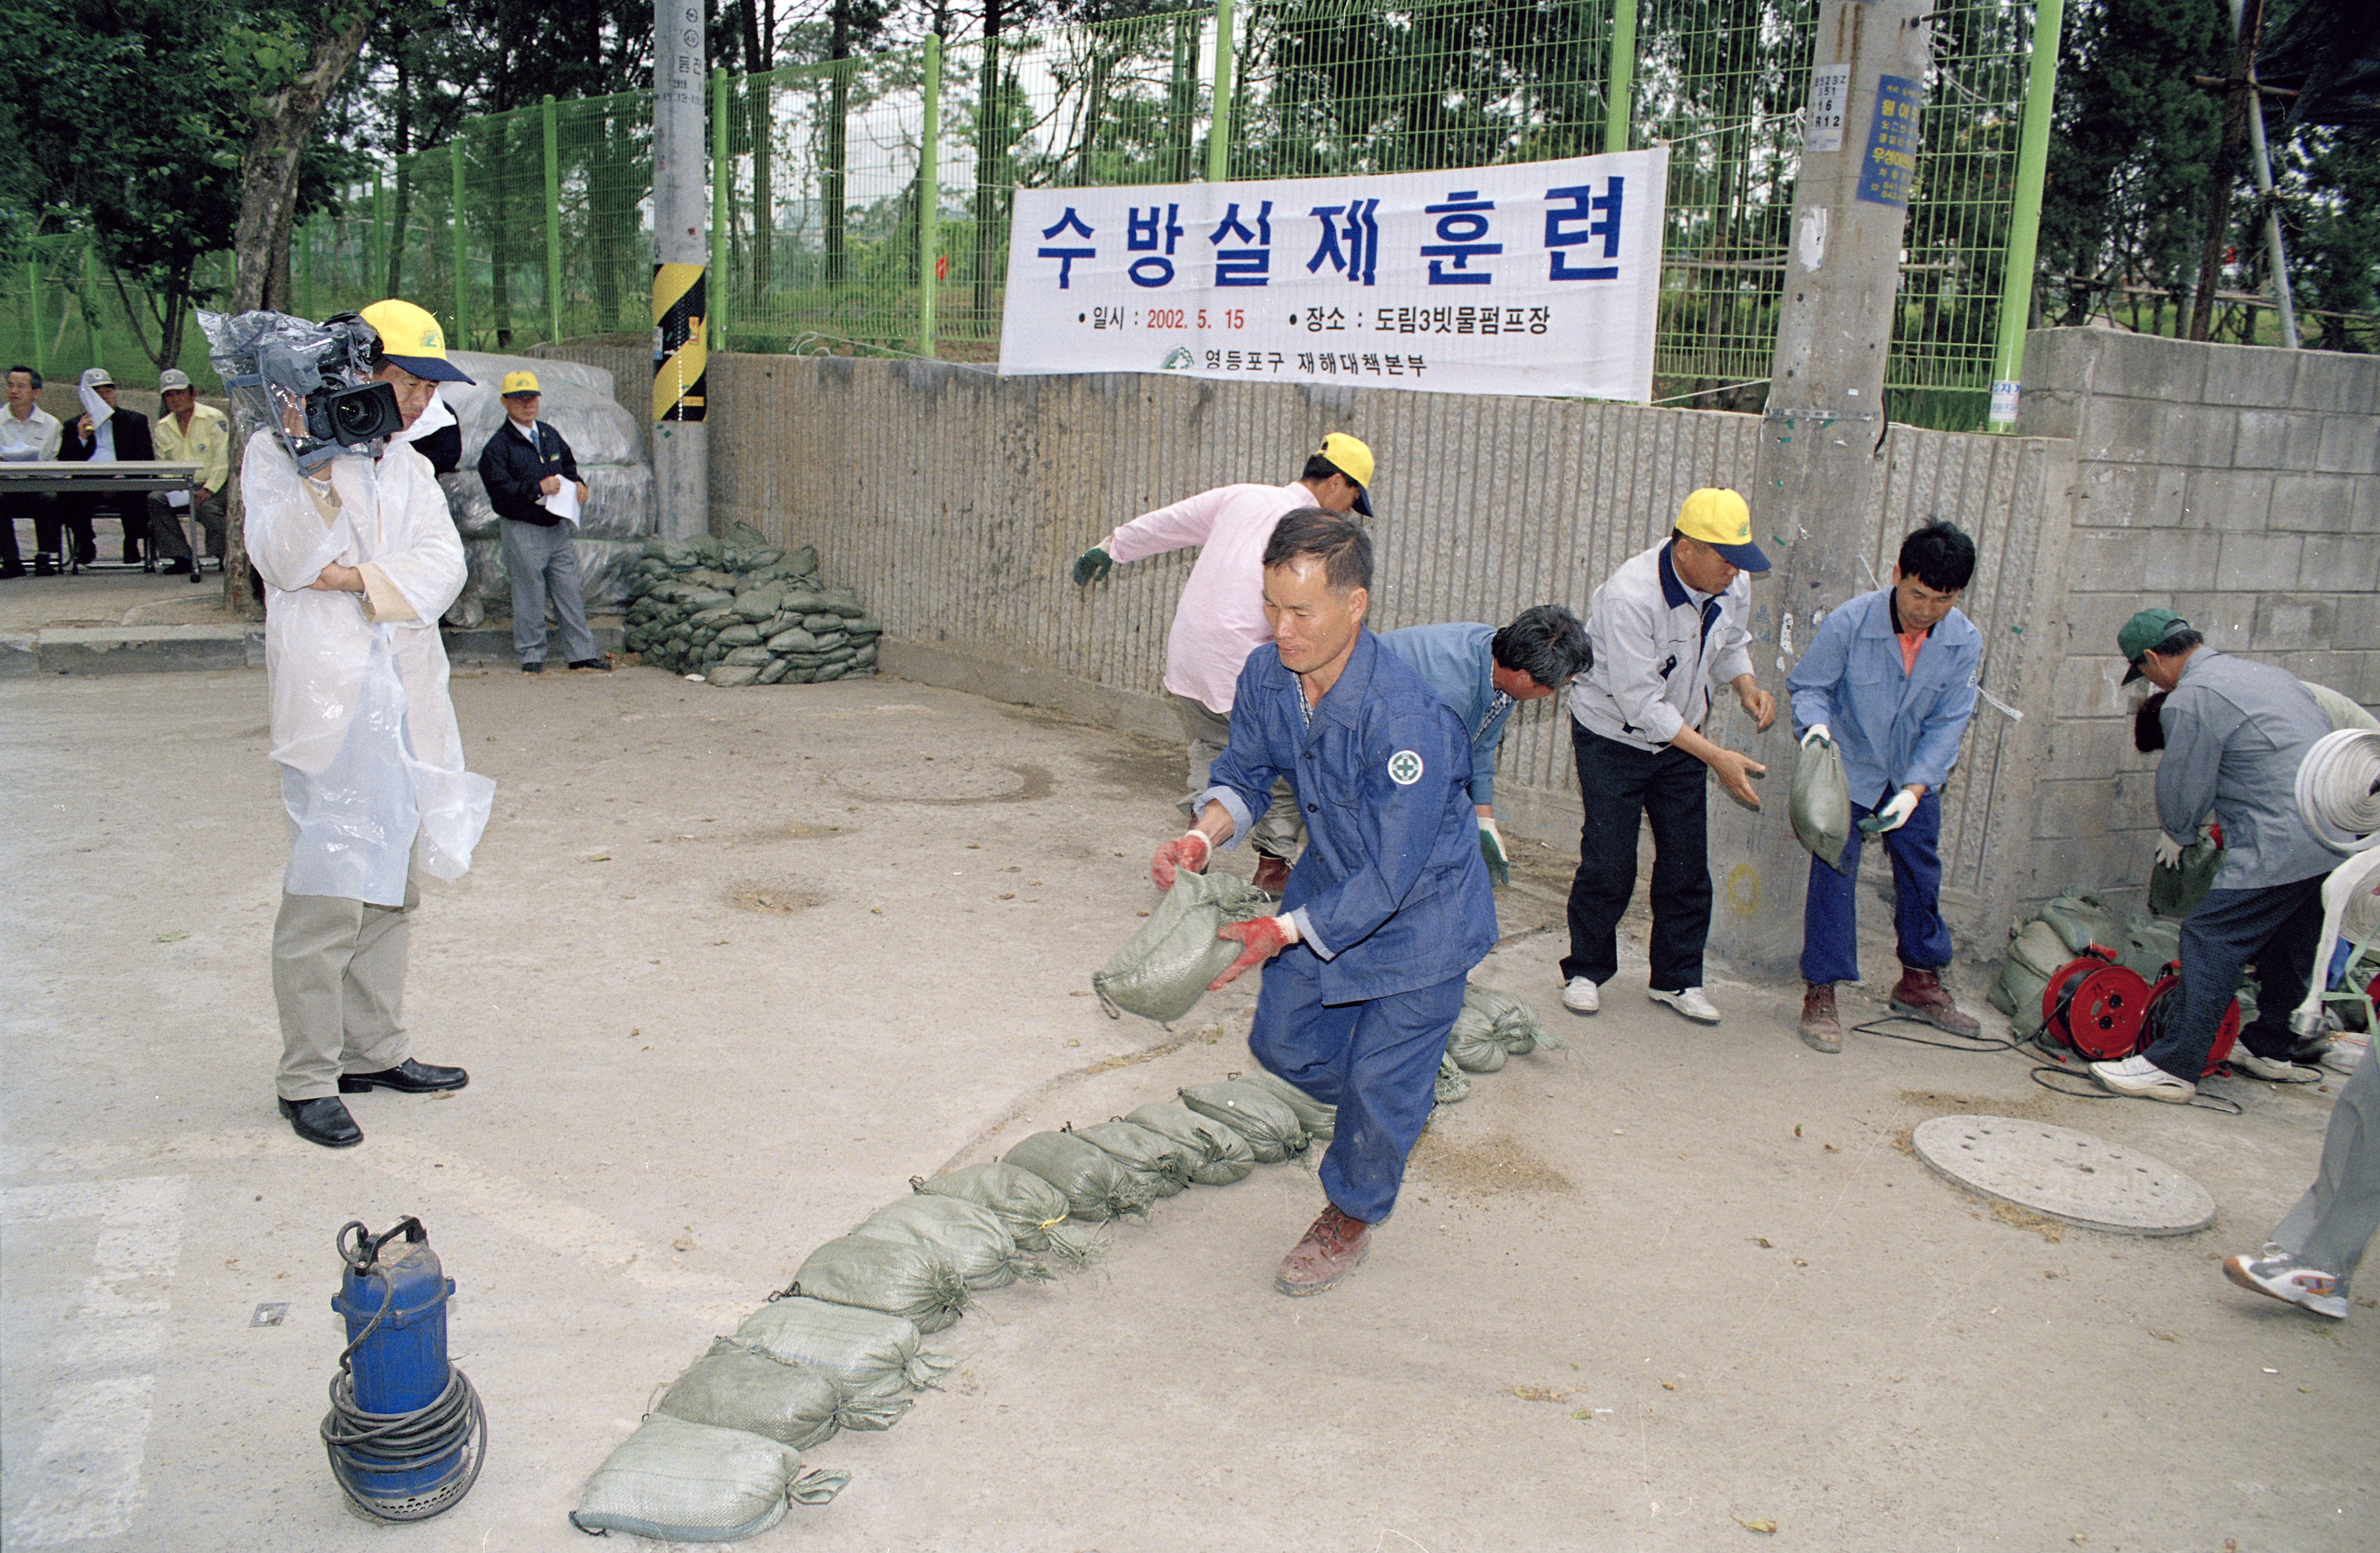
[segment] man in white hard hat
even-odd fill
[[[153,493],[149,499],[152,531],[162,533],[168,526],[178,531],[185,517],[195,519],[205,532],[207,553],[220,562],[225,553],[226,519],[224,494],[229,479],[230,426],[224,412],[199,401],[190,377],[179,369],[167,369],[160,376],[161,414],[152,428],[152,439],[160,460],[200,464],[191,492]]]
[[[1188,784],[1179,806],[1187,820],[1197,820],[1201,795],[1208,789],[1208,768],[1230,744],[1230,721],[1238,676],[1252,652],[1275,639],[1264,609],[1262,557],[1276,524],[1289,512],[1318,507],[1332,514],[1373,516],[1367,492],[1374,477],[1374,456],[1366,444],[1345,433],[1331,433],[1305,460],[1299,478],[1282,485],[1236,484],[1213,489],[1134,519],[1083,553],[1073,565],[1073,581],[1079,586],[1105,579],[1118,561],[1126,563],[1196,545],[1200,554],[1180,595],[1168,642],[1164,687],[1172,695],[1188,740]],[[1256,887],[1276,896],[1285,889],[1291,862],[1305,834],[1286,782],[1277,785],[1272,803],[1249,833]]]

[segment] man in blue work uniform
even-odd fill
[[[1369,537],[1347,519],[1313,507],[1283,516],[1264,550],[1264,603],[1276,640],[1251,652],[1236,683],[1229,746],[1214,764],[1196,827],[1155,854],[1151,876],[1170,889],[1179,868],[1203,873],[1215,849],[1236,841],[1266,810],[1277,777],[1292,784],[1309,840],[1286,884],[1282,912],[1220,930],[1246,946],[1215,987],[1268,960],[1249,1044],[1263,1067],[1338,1111],[1333,1138],[1319,1168],[1329,1204],[1280,1267],[1275,1287],[1293,1297],[1316,1294],[1340,1281],[1366,1257],[1371,1229],[1393,1208],[1406,1159],[1431,1110],[1437,1071],[1471,970],[1495,944],[1495,915],[1467,795],[1471,772],[1469,731],[1414,671],[1363,629],[1372,564]]]
[[[1786,682],[1804,752],[1831,743],[1840,752],[1855,823],[1837,864],[1811,858],[1801,970],[1806,984],[1799,1036],[1813,1049],[1832,1055],[1843,1046],[1834,984],[1859,979],[1854,886],[1864,836],[1879,838],[1893,868],[1897,948],[1903,972],[1888,996],[1891,1011],[1963,1036],[1979,1033],[1979,1021],[1959,1009],[1938,973],[1952,960],[1952,942],[1939,911],[1940,787],[1954,766],[1976,700],[1981,633],[1955,605],[1974,572],[1973,539],[1953,525],[1937,520],[1904,537],[1890,586],[1856,596],[1829,614]]]
[[[1493,814],[1493,786],[1500,740],[1515,704],[1545,698],[1563,689],[1594,661],[1584,626],[1572,612],[1556,604],[1527,608],[1502,629],[1469,621],[1410,627],[1380,634],[1380,643],[1409,664],[1461,720],[1470,736],[1472,769],[1469,790],[1476,816],[1480,850],[1493,884],[1510,884],[1509,856]]]

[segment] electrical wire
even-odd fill
[[[352,1357],[389,1315],[395,1293],[395,1281],[382,1275],[384,1292],[378,1311],[342,1352],[328,1389],[331,1407],[320,1428],[334,1477],[357,1506],[374,1518],[391,1523],[425,1520],[452,1507],[468,1493],[485,1463],[486,1424],[483,1404],[463,1371],[449,1363],[446,1385],[438,1397],[419,1409],[395,1414],[370,1413],[355,1405]],[[360,1278],[375,1269],[380,1243],[411,1220],[404,1220],[377,1241],[370,1240],[362,1223],[352,1221],[341,1229],[335,1242],[344,1263]],[[449,1457],[457,1458],[457,1470],[424,1494],[388,1495],[375,1475],[410,1473]],[[358,1231],[357,1249],[351,1253],[346,1241],[349,1230]],[[459,1460],[468,1451],[468,1471]]]

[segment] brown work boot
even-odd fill
[[[1290,865],[1286,860],[1269,854],[1259,854],[1252,880],[1255,889],[1278,897],[1284,892],[1290,871]]]
[[[1815,1051],[1828,1054],[1839,1054],[1842,1049],[1842,1033],[1836,1004],[1833,983],[1805,983],[1805,993],[1798,1032],[1803,1042]]]
[[[1276,1288],[1286,1296],[1302,1297],[1318,1293],[1335,1285],[1360,1265],[1368,1253],[1369,1226],[1346,1215],[1334,1205],[1328,1205],[1299,1242],[1284,1259],[1276,1274]]]
[[[1979,1021],[1961,1011],[1935,971],[1904,966],[1902,975],[1888,996],[1890,1011],[1958,1035],[1973,1038],[1980,1033]]]

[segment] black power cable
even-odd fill
[[[438,1398],[419,1409],[395,1414],[370,1413],[355,1405],[352,1357],[389,1315],[395,1294],[395,1280],[382,1274],[384,1293],[378,1312],[342,1352],[328,1389],[331,1407],[320,1428],[334,1477],[358,1509],[382,1522],[402,1522],[428,1519],[458,1503],[475,1483],[485,1460],[486,1425],[483,1404],[463,1371],[450,1363],[446,1384]],[[343,1263],[360,1278],[374,1271],[382,1245],[409,1226],[419,1232],[419,1221],[408,1217],[375,1239],[358,1220],[343,1227],[334,1242]],[[428,1492],[403,1498],[374,1494],[376,1476],[419,1471],[425,1464],[468,1452],[468,1465]],[[347,1242],[350,1230],[357,1236],[352,1250]]]

